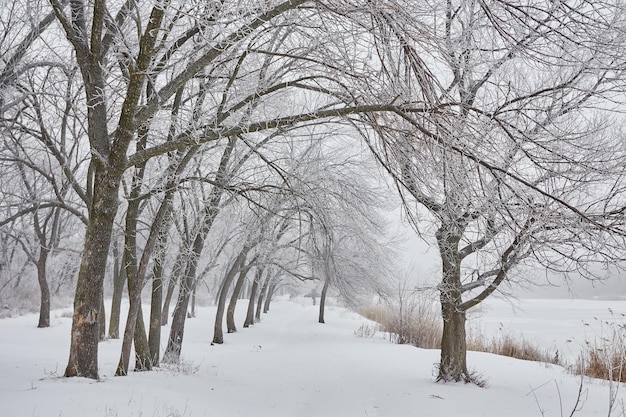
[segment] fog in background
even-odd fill
[[[511,286],[503,285],[502,290],[506,291],[507,295],[520,298],[555,298],[564,299],[569,298],[615,300],[626,300],[626,271],[615,270],[608,274],[610,278],[600,281],[591,281],[572,275],[568,281],[563,277],[552,274],[547,274],[544,268],[538,268],[529,279],[535,284],[523,286],[517,285]],[[435,242],[431,246],[426,242],[418,237],[409,224],[401,218],[394,226],[396,233],[402,241],[402,260],[405,276],[419,288],[435,286],[440,282],[440,258]],[[494,296],[499,296],[496,292]]]

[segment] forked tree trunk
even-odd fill
[[[220,290],[214,326],[214,335],[212,343],[215,344],[222,344],[224,341],[222,328],[227,296],[230,286],[235,276],[244,264],[247,254],[251,248],[245,245],[244,247],[232,264],[225,276],[221,285]]]
[[[325,309],[325,305],[327,293],[330,284],[330,280],[327,278],[322,289],[320,297],[319,314],[319,323],[325,323],[324,317]]]
[[[98,379],[98,346],[99,332],[98,317],[110,241],[119,203],[118,199],[122,177],[128,166],[128,156],[129,144],[136,138],[137,130],[141,125],[148,124],[150,119],[175,92],[211,62],[275,18],[303,4],[306,0],[293,0],[283,2],[260,14],[245,27],[231,33],[183,71],[169,84],[161,89],[159,100],[138,110],[143,100],[141,92],[151,74],[161,37],[164,20],[169,10],[169,2],[159,2],[153,6],[139,39],[138,50],[129,75],[125,91],[120,93],[123,103],[119,112],[108,110],[106,92],[110,90],[107,84],[106,64],[110,54],[109,34],[116,32],[113,26],[126,23],[132,13],[121,13],[122,22],[115,22],[109,18],[105,2],[99,1],[93,2],[71,1],[71,10],[66,10],[62,1],[50,1],[57,19],[72,47],[76,63],[80,69],[85,98],[87,133],[91,154],[88,189],[94,192],[89,201],[89,219],[75,294],[69,360],[64,374],[69,377],[78,376]],[[112,136],[108,133],[111,113],[120,114]],[[220,190],[225,183],[218,178]],[[88,15],[92,16],[89,23],[85,20]],[[336,116],[334,109],[329,115]],[[236,133],[231,136],[234,141]]]
[[[133,177],[131,191],[126,213],[124,255],[129,301],[129,308],[123,337],[122,348],[116,374],[121,377],[127,374],[129,366],[132,342],[134,341],[135,355],[135,370],[150,370],[152,366],[149,346],[144,324],[141,303],[141,295],[144,283],[142,274],[138,272],[137,251],[137,226],[140,209],[140,201],[139,196],[145,170],[145,163],[135,168],[135,173]],[[136,145],[138,150],[143,148],[142,143],[145,138]]]
[[[198,259],[204,246],[204,242],[213,221],[215,217],[211,217],[209,223],[203,226],[203,230],[199,232],[194,241],[192,252],[188,261],[184,277],[181,279],[177,303],[175,307],[167,345],[163,360],[165,362],[174,363],[179,362],[184,334],[184,327],[191,293],[195,284]],[[207,221],[206,217],[203,221]]]
[[[253,260],[241,270],[239,274],[239,277],[233,289],[229,303],[226,313],[227,331],[229,333],[233,333],[237,331],[236,325],[234,319],[234,315],[237,302],[242,289],[245,282],[246,277],[254,262]]]

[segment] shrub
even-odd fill
[[[424,293],[414,291],[410,292],[404,291],[399,291],[399,297],[392,299],[388,299],[380,303],[368,305],[358,310],[359,314],[380,324],[383,331],[387,332],[391,341],[398,344],[410,344],[417,347],[430,349],[439,348],[442,335],[442,323],[437,307],[432,299],[426,297]]]

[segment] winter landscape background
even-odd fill
[[[626,259],[626,6],[623,0],[152,0],[0,0],[0,414],[10,416],[391,416],[623,416],[626,349],[623,273]],[[494,356],[495,352],[533,361]]]

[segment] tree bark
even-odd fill
[[[195,308],[196,306],[196,296],[197,286],[198,280],[195,280],[192,291],[191,298],[191,306],[189,316],[189,318],[195,318],[196,316]]]
[[[93,6],[93,18],[89,36],[85,18],[85,5],[81,2],[71,2],[71,16],[69,20],[58,2],[52,2],[55,14],[73,47],[85,89],[87,116],[87,132],[92,156],[90,169],[93,175],[88,224],[74,302],[69,360],[65,372],[65,377],[79,376],[98,379],[99,311],[103,293],[103,284],[113,227],[119,203],[118,198],[121,179],[127,163],[126,152],[135,132],[135,111],[139,98],[139,93],[145,77],[148,62],[143,55],[138,58],[140,63],[129,84],[113,142],[109,138],[107,102],[102,96],[106,89],[104,74],[104,61],[102,39],[106,11],[104,2],[96,2]],[[143,51],[149,53],[153,49],[144,47]],[[88,38],[94,40],[91,45]]]
[[[272,276],[268,274],[263,284],[258,296],[257,304],[255,314],[255,319],[257,322],[261,320],[261,313],[263,306],[263,302],[269,286]]]
[[[443,332],[441,346],[441,358],[437,380],[440,381],[460,381],[471,382],[471,377],[468,371],[466,361],[466,332],[465,327],[466,315],[464,311],[457,311],[457,302],[451,300],[448,295],[442,294],[441,297],[443,324]]]
[[[169,318],[169,309],[174,291],[182,273],[185,268],[184,252],[186,251],[183,248],[189,247],[184,242],[179,252],[173,267],[170,277],[168,281],[168,286],[165,298],[161,312],[161,325],[164,326],[168,324]]]
[[[113,246],[114,268],[113,275],[113,292],[111,306],[111,311],[109,323],[109,330],[108,334],[110,339],[119,339],[119,327],[121,312],[121,303],[126,280],[125,269],[123,263],[119,261],[121,256],[118,241],[116,241]]]
[[[46,274],[46,267],[49,250],[43,247],[40,247],[40,253],[37,262],[37,275],[40,291],[40,310],[39,315],[38,328],[45,328],[50,326],[50,292]]]
[[[101,299],[100,307],[99,320],[99,341],[101,341],[105,340],[106,336],[106,314],[104,300],[104,295]]]
[[[123,376],[127,374],[129,365],[132,341],[134,340],[135,355],[136,359],[135,370],[151,370],[151,358],[147,336],[145,330],[141,305],[141,295],[143,288],[143,275],[138,272],[137,251],[137,226],[140,209],[140,203],[139,196],[145,170],[145,163],[141,166],[136,167],[132,181],[132,185],[126,213],[124,254],[125,266],[129,298],[129,309],[124,332],[121,352],[116,375]],[[138,149],[144,148],[147,132],[141,135],[141,139],[137,145]]]
[[[439,366],[437,381],[460,381],[471,382],[471,377],[467,369],[466,354],[465,311],[461,309],[462,299],[461,276],[461,255],[458,248],[462,233],[457,224],[443,224],[437,232],[436,236],[442,261],[442,282],[439,288],[443,322],[443,330],[441,346],[441,358]]]
[[[112,230],[118,206],[118,195],[121,176],[121,170],[114,171],[96,163],[94,186],[94,191],[90,213],[90,222],[87,228],[83,253],[77,281],[77,286],[74,301],[74,310],[71,333],[70,353],[65,373],[66,377],[80,376],[94,379],[98,379],[98,357],[99,323],[98,317],[103,291],[103,284]],[[106,129],[102,128],[106,136]]]
[[[276,285],[277,284],[273,283],[269,285],[263,308],[263,313],[267,313],[270,309],[270,305],[273,294],[276,288]]]
[[[152,276],[152,289],[149,334],[148,339],[151,361],[154,366],[159,366],[160,356],[161,322],[162,314],[161,310],[163,291],[163,267],[165,260],[165,240],[162,236],[159,241],[154,262]]]
[[[164,361],[172,363],[179,361],[181,351],[184,333],[184,326],[191,293],[196,280],[196,273],[198,260],[204,247],[204,243],[210,229],[219,211],[218,206],[222,191],[216,187],[214,187],[210,201],[205,210],[202,220],[203,224],[194,241],[184,276],[181,280],[179,290],[178,299],[174,311],[168,342],[164,356]]]
[[[331,281],[327,278],[322,289],[320,297],[319,312],[319,323],[325,323],[324,317],[325,311],[325,306],[327,291]]]
[[[257,296],[258,287],[263,273],[263,268],[257,268],[250,292],[249,300],[247,310],[246,318],[242,327],[247,328],[255,323],[255,319],[254,321],[254,316],[255,300]]]
[[[229,303],[226,311],[227,333],[233,333],[237,331],[236,325],[234,319],[234,314],[237,302],[247,275],[254,262],[254,260],[240,270],[239,276],[237,281],[233,289]]]
[[[194,267],[188,266],[185,276],[180,281],[179,290],[177,302],[174,309],[168,342],[164,355],[163,361],[169,363],[175,363],[179,360],[182,347],[184,332],[184,327],[189,300],[194,277],[192,276],[190,271]],[[189,263],[193,262],[190,258]]]
[[[141,304],[138,307],[137,315],[135,321],[135,329],[133,339],[135,350],[135,366],[134,371],[146,371],[152,369],[152,365],[151,354],[148,341],[143,314],[143,310]],[[140,299],[138,303],[142,303]]]

